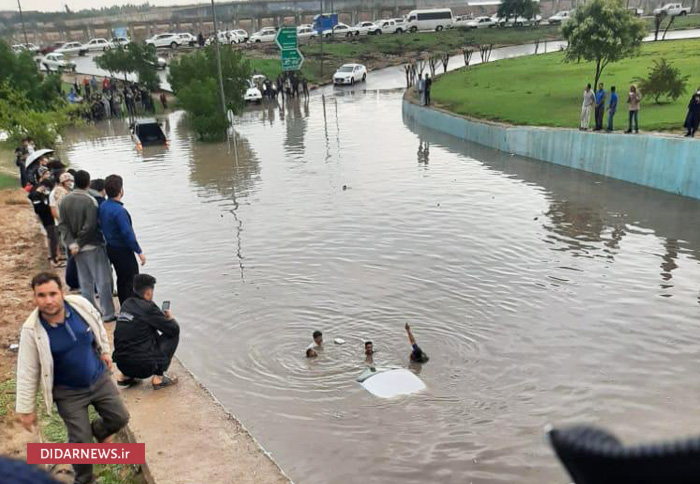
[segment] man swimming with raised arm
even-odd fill
[[[429,359],[428,355],[418,346],[414,337],[411,330],[410,325],[406,322],[405,327],[412,349],[410,357],[411,362],[420,363],[428,363]]]

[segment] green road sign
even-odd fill
[[[282,70],[285,71],[292,71],[300,69],[304,61],[304,57],[298,49],[292,50],[284,50],[281,52]]]
[[[296,27],[284,27],[280,28],[276,36],[275,40],[278,46],[282,51],[295,50],[297,49],[297,32]]]

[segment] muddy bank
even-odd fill
[[[14,382],[17,352],[10,349],[10,345],[18,344],[20,327],[34,307],[29,282],[31,278],[36,272],[48,268],[44,239],[37,219],[23,191],[19,189],[8,189],[0,191],[0,240],[0,290],[2,294],[0,298],[0,454],[13,457],[24,457],[27,443],[37,441],[38,435],[27,432],[16,421],[14,411]]]

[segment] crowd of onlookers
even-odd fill
[[[584,88],[579,130],[589,130],[591,113],[594,113],[595,131],[600,131],[604,129],[608,132],[614,131],[614,119],[618,109],[619,99],[615,86],[611,86],[609,94],[605,89],[603,83],[599,83],[597,91],[593,90],[590,83]],[[639,114],[642,98],[642,94],[636,85],[630,85],[626,100],[628,107],[628,127],[625,133],[639,133]],[[686,130],[685,137],[694,137],[700,123],[700,86],[691,96],[683,126]],[[606,111],[608,116],[606,126],[603,125]]]
[[[114,361],[121,374],[116,384],[128,387],[150,377],[154,391],[177,384],[177,378],[166,374],[179,342],[179,326],[169,310],[169,301],[160,307],[154,303],[155,277],[139,273],[139,263],[144,266],[146,258],[134,232],[131,216],[123,204],[124,186],[122,177],[115,174],[93,179],[88,171],[71,169],[52,156],[52,150],[36,150],[30,138],[25,138],[15,152],[22,184],[46,233],[49,261],[54,270],[36,274],[31,283],[36,309],[28,318],[21,329],[16,382],[16,411],[23,426],[30,431],[36,422],[36,393],[42,390],[47,413],[51,413],[55,404],[66,426],[69,440],[74,443],[109,442],[113,435],[127,424],[129,416],[111,376]],[[75,483],[86,484],[93,482],[92,465],[74,463]],[[115,323],[113,351],[104,324]],[[93,406],[99,416],[90,422],[88,407]],[[64,295],[64,279],[71,294]],[[65,268],[64,278],[55,271]]]
[[[307,100],[309,96],[309,88],[307,78],[302,75],[301,78],[297,72],[292,71],[279,74],[274,81],[267,78],[263,79],[261,75],[254,75],[253,78],[256,86],[260,91],[264,99],[275,100],[279,97],[283,99],[286,97],[291,98],[304,96]]]
[[[135,115],[139,112],[150,113],[155,113],[155,105],[151,93],[145,86],[135,83],[118,80],[104,76],[103,81],[98,81],[95,76],[85,76],[80,83],[77,76],[67,96],[68,102],[72,104],[85,103],[90,104],[90,117],[95,120],[100,120],[113,117],[118,118]],[[167,108],[167,100],[164,94],[161,94],[160,99],[164,109]]]

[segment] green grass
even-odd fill
[[[686,16],[680,16],[676,17],[670,30],[676,30],[697,28],[700,27],[700,15],[690,15]],[[654,33],[654,26],[655,22],[653,17],[643,19],[646,20],[649,33]],[[667,18],[662,24],[662,28],[659,35],[661,37],[663,30],[666,26],[669,20]]]
[[[460,114],[516,124],[567,127],[578,127],[583,88],[587,82],[592,82],[595,71],[591,63],[563,63],[563,53],[548,54],[504,60],[457,71],[438,78],[433,86],[432,97],[435,103]],[[685,117],[689,93],[700,83],[700,40],[681,40],[642,44],[640,55],[608,66],[603,73],[601,80],[608,89],[612,84],[617,87],[620,104],[616,118],[618,127],[625,123],[627,114],[626,95],[629,85],[635,77],[645,77],[654,60],[665,58],[684,73],[690,75],[687,93],[674,102],[668,102],[658,105],[650,98],[643,99],[639,116],[641,127],[646,130],[668,130],[681,128]]]
[[[99,464],[94,466],[94,474],[100,484],[143,484],[144,480],[139,471],[139,465],[110,464],[108,465]],[[45,411],[42,399],[39,398],[38,406],[40,409],[40,422],[42,434],[46,442],[55,443],[62,443],[67,442],[67,434],[63,422],[55,408],[50,417]],[[96,411],[90,406],[90,419],[92,420],[97,417]],[[0,397],[2,396],[0,387]]]
[[[5,416],[9,414],[12,409],[14,405],[15,397],[15,381],[12,377],[0,383],[0,419],[4,418]]]
[[[306,57],[320,55],[322,41],[324,54],[344,59],[355,59],[359,61],[365,57],[379,54],[400,56],[412,53],[427,52],[449,52],[458,50],[465,46],[484,44],[507,45],[531,42],[540,39],[550,39],[561,38],[557,27],[551,26],[542,26],[538,28],[500,28],[475,30],[459,29],[453,29],[437,32],[406,33],[397,35],[391,34],[372,36],[361,36],[351,40],[339,39],[331,39],[315,40],[300,48]]]

